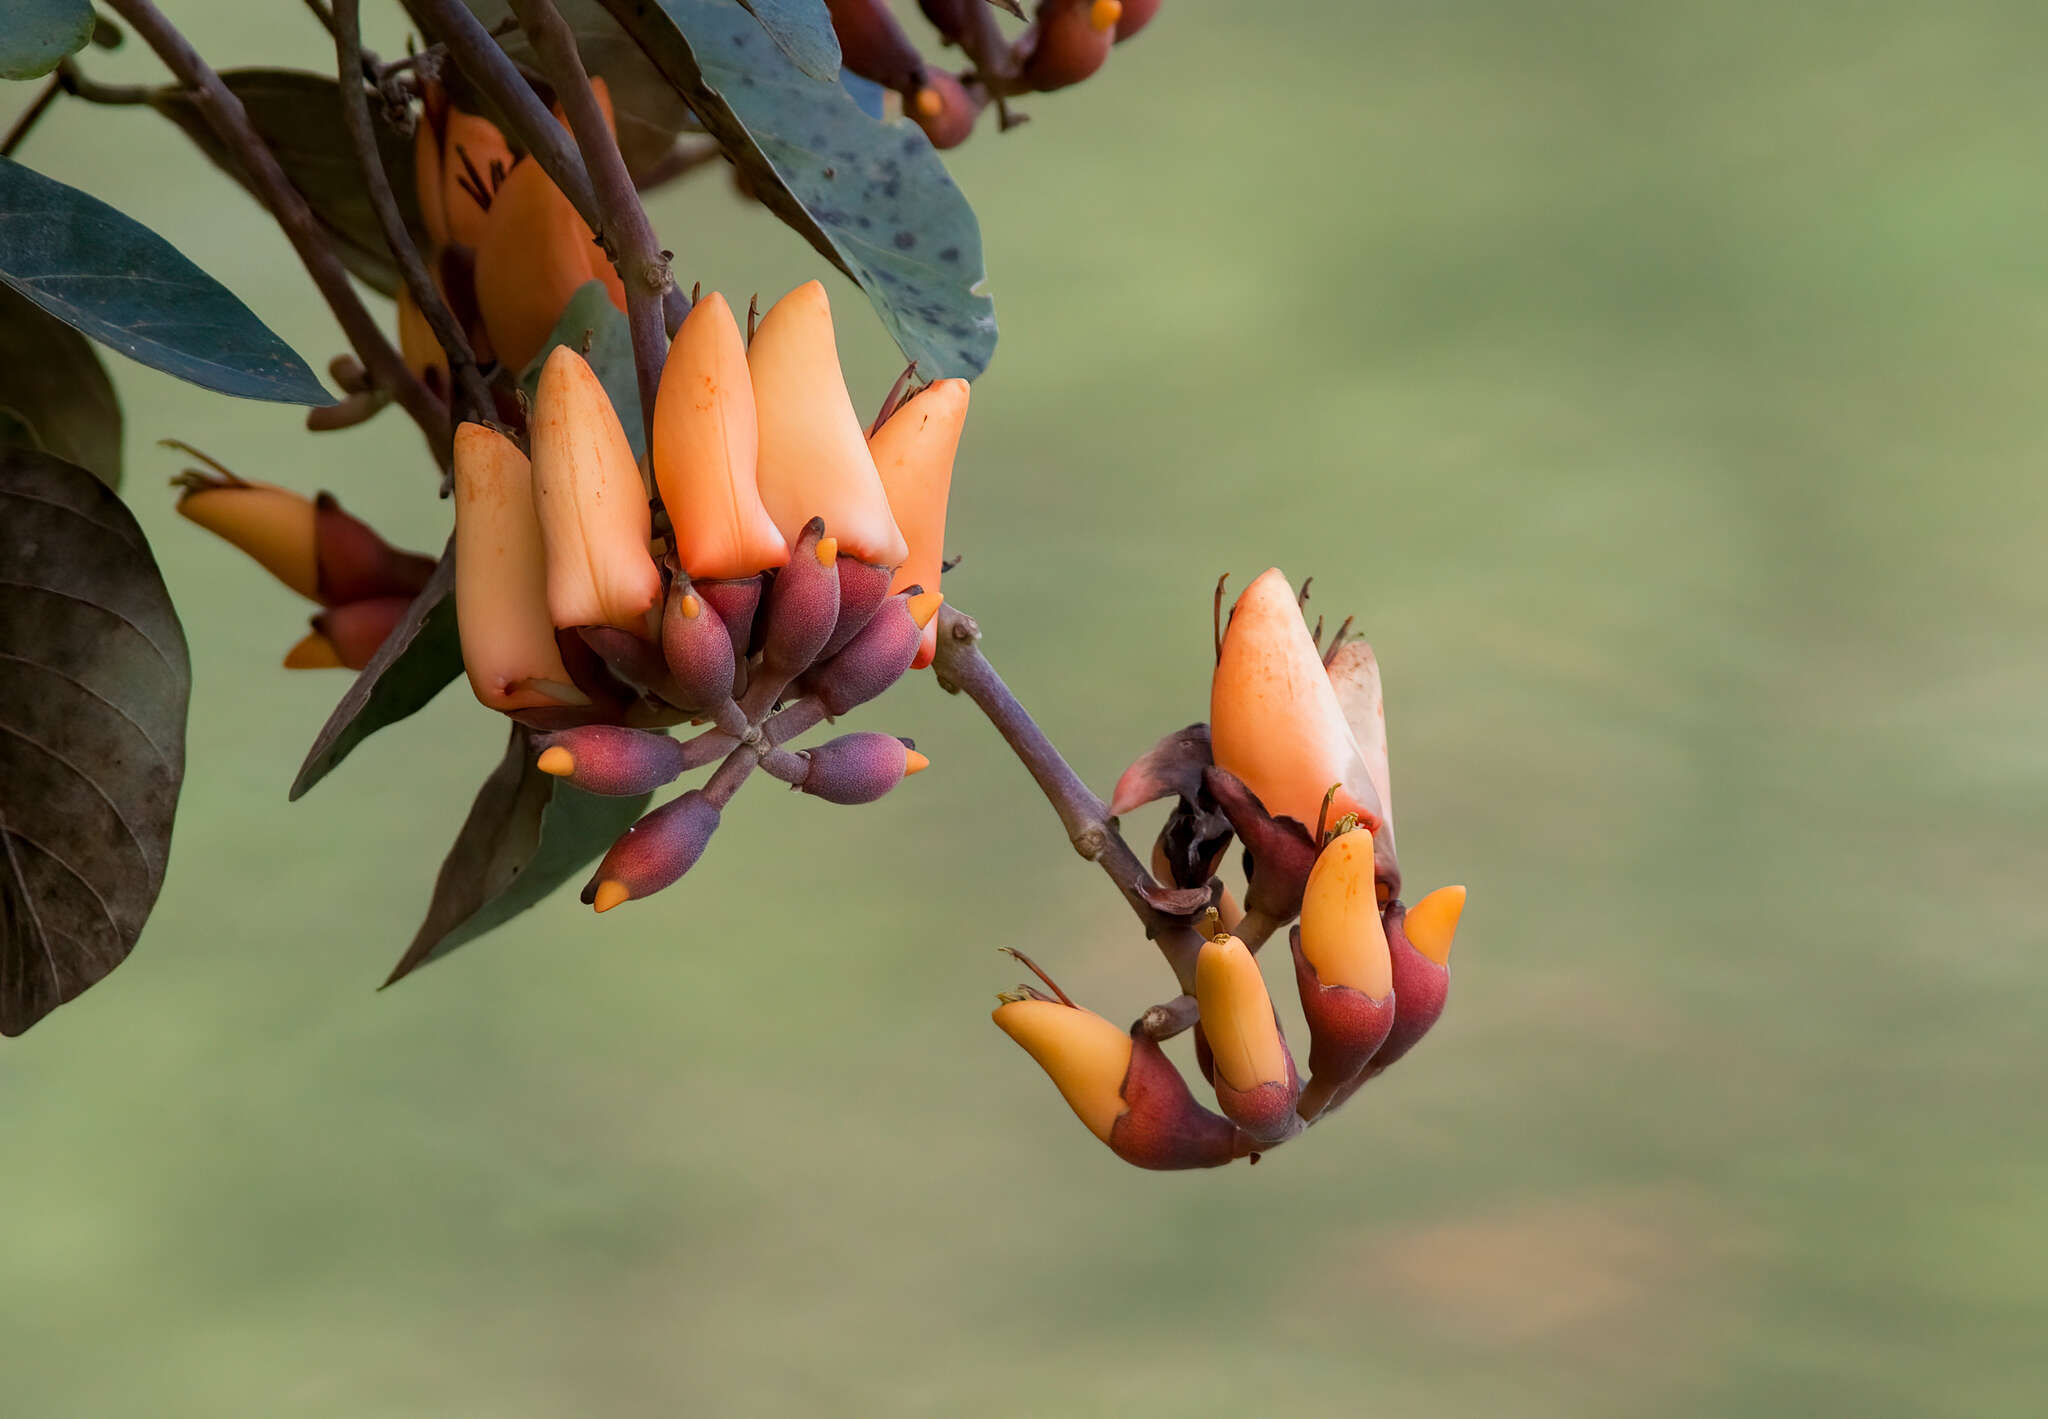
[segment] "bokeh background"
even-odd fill
[[[977,716],[920,679],[858,717],[918,739],[935,769],[869,811],[748,792],[695,876],[656,902],[595,921],[567,895],[380,996],[500,731],[457,689],[289,808],[283,789],[342,682],[275,668],[305,611],[252,566],[171,515],[163,436],[184,437],[249,475],[331,490],[402,541],[438,546],[447,512],[407,425],[307,438],[294,410],[221,400],[112,359],[128,412],[128,490],[186,617],[196,669],[189,776],[163,903],[129,964],[0,1054],[0,1361],[11,1415],[315,1415],[1625,1416],[2034,1414],[2048,1385],[2048,1145],[2040,1102],[2048,781],[2048,432],[2046,10],[2024,3],[1172,3],[1094,82],[1029,104],[1028,128],[979,134],[954,165],[981,215],[1004,340],[976,399],[953,504],[951,598],[984,621],[991,658],[1098,788],[1159,733],[1203,716],[1214,577],[1315,573],[1317,609],[1359,613],[1386,666],[1404,863],[1413,885],[1470,884],[1451,1012],[1424,1048],[1332,1122],[1249,1171],[1140,1175],[1093,1143],[986,1014],[1023,944],[1106,1014],[1128,1017],[1167,991],[1158,961]],[[151,113],[64,106],[21,156],[137,213],[223,279],[317,365],[342,344],[279,237]],[[822,263],[709,174],[662,193],[654,211],[684,279],[773,297]],[[301,6],[186,0],[169,7],[216,64],[332,61]],[[894,354],[850,286],[833,280],[857,402],[880,398]],[[134,46],[86,61],[110,81],[155,76]]]

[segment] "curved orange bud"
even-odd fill
[[[1101,1140],[1110,1144],[1114,1125],[1127,1108],[1121,1091],[1132,1059],[1132,1036],[1095,1012],[1049,1000],[1026,998],[1007,1001],[992,1012],[991,1019],[1041,1065],[1079,1119]]]
[[[783,296],[760,322],[747,353],[759,422],[758,485],[763,502],[785,541],[793,544],[810,518],[822,516],[841,550],[873,565],[895,567],[903,562],[909,550],[894,518],[840,370],[828,299],[822,284],[813,280]]]
[[[1338,787],[1328,815],[1331,821],[1353,812],[1369,827],[1377,827],[1382,817],[1374,787],[1320,657],[1304,623],[1293,588],[1277,568],[1262,574],[1238,599],[1224,636],[1212,683],[1210,724],[1214,762],[1243,781],[1272,815],[1291,817],[1313,833],[1329,789]]]
[[[1460,884],[1436,889],[1407,909],[1404,925],[1408,940],[1420,952],[1438,965],[1447,965],[1453,942],[1466,899],[1466,888]]]
[[[1370,832],[1359,830],[1340,834],[1323,849],[1309,875],[1301,912],[1301,948],[1322,986],[1347,986],[1377,1001],[1385,1000],[1392,988],[1391,962],[1375,886],[1373,843]]]
[[[1244,1094],[1268,1084],[1286,1085],[1289,1071],[1288,1055],[1256,959],[1238,937],[1225,935],[1204,942],[1197,959],[1195,990],[1203,1033],[1212,1052],[1218,1077],[1233,1090]]]
[[[890,594],[920,584],[928,594],[940,590],[947,505],[955,458],[969,404],[970,388],[964,379],[948,379],[934,383],[900,406],[869,440],[870,453],[909,553],[888,587]],[[937,626],[927,623],[913,669],[930,664],[936,648]]]
[[[459,634],[466,671],[476,698],[487,707],[506,711],[586,702],[564,667],[548,611],[544,554],[528,459],[504,436],[481,425],[465,422],[455,431],[453,461],[453,489],[457,566],[456,604]]]
[[[536,162],[519,162],[498,190],[476,244],[475,283],[477,303],[491,345],[499,360],[514,371],[524,369],[541,350],[573,293],[593,278],[604,282],[614,306],[625,310],[624,291],[616,272],[575,209]]]
[[[402,284],[396,297],[398,342],[405,365],[439,397],[447,399],[452,386],[446,355],[424,314],[414,300],[409,287]]]
[[[648,614],[662,593],[661,575],[648,551],[652,522],[645,487],[624,431],[603,386],[582,356],[568,346],[557,346],[543,366],[529,422],[534,500],[546,553],[547,602],[556,627],[607,625],[648,636]]]
[[[693,579],[743,578],[787,563],[789,546],[762,503],[756,480],[758,437],[755,402],[744,342],[730,308],[715,291],[699,300],[679,327],[664,366],[655,405],[651,450],[655,476],[672,524],[678,561]]]
[[[1120,0],[1092,0],[1089,12],[1089,22],[1092,28],[1099,32],[1112,30],[1118,27],[1123,14],[1123,6]]]
[[[496,208],[496,193],[517,167],[516,159],[499,129],[490,120],[450,107],[442,139],[440,169],[445,232],[441,242],[481,247],[491,210]],[[486,200],[478,201],[480,191]]]
[[[180,514],[244,551],[292,590],[312,601],[319,599],[315,502],[299,494],[275,485],[244,480],[226,474],[208,475],[194,470],[176,480],[183,490],[175,508]]]
[[[344,662],[337,647],[326,635],[316,629],[311,631],[288,650],[282,662],[283,668],[296,670],[344,668]]]

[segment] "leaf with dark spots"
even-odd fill
[[[374,211],[342,118],[340,89],[335,78],[324,74],[278,69],[225,70],[221,76],[330,237],[340,258],[353,274],[386,295],[395,295],[402,282]],[[407,226],[422,249],[426,244],[417,202],[412,143],[391,125],[380,102],[370,106],[379,153]],[[216,165],[247,186],[238,162],[220,141],[186,90],[171,86],[152,93],[150,104],[175,122]]]
[[[19,292],[56,319],[135,360],[195,384],[238,397],[325,406],[331,399],[304,362],[235,297],[160,237],[109,205],[8,159],[0,158],[0,282]]]
[[[439,873],[428,912],[412,942],[385,982],[386,987],[525,911],[582,872],[645,812],[650,796],[606,797],[584,793],[537,769],[529,731],[515,723],[503,759],[486,780]]]
[[[777,47],[798,69],[817,80],[832,81],[840,75],[842,57],[839,42],[824,0],[739,0]]]
[[[0,417],[0,443],[17,443],[41,449],[86,469],[111,487],[119,488],[122,469],[122,414],[114,390],[90,342],[11,287],[0,285]]]
[[[184,766],[190,671],[184,636],[143,533],[115,494],[91,473],[44,452],[0,448],[0,1034],[17,1035],[109,974],[132,950],[162,886]]]
[[[319,733],[288,793],[296,801],[337,765],[369,735],[420,710],[463,671],[454,600],[454,556],[452,537],[430,580],[347,691]]]

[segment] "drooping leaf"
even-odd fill
[[[0,79],[17,80],[34,78],[51,72],[64,57],[86,45],[93,34],[95,19],[89,0],[8,0],[0,24]]]
[[[10,417],[0,420],[0,443],[23,443],[85,468],[113,488],[120,487],[123,425],[119,403],[103,366],[88,341],[10,287],[0,286],[0,410]]]
[[[527,730],[514,724],[504,758],[487,779],[439,872],[429,909],[413,941],[386,981],[387,986],[520,914],[581,873],[645,812],[651,795],[617,798],[586,794],[537,769]]]
[[[386,295],[394,295],[402,282],[373,209],[342,118],[339,86],[332,76],[292,70],[249,69],[224,71],[221,78],[243,105],[253,127],[277,156],[280,166],[305,198],[351,272]],[[370,104],[381,157],[406,224],[424,250],[423,228],[417,205],[412,144],[387,122],[382,103]],[[247,186],[239,164],[217,137],[186,90],[168,86],[151,94],[151,105],[178,124],[216,165]]]
[[[841,66],[841,49],[824,0],[740,0],[781,52],[804,73],[820,81],[837,79]]]
[[[630,328],[624,315],[612,304],[603,282],[592,280],[575,291],[539,353],[521,374],[519,383],[530,401],[535,397],[540,373],[548,355],[557,347],[565,344],[583,354],[607,392],[637,458],[645,456],[645,435]]]
[[[629,121],[671,135],[694,120],[717,141],[763,204],[860,285],[899,347],[930,377],[976,377],[989,363],[997,337],[993,302],[981,289],[986,279],[978,222],[938,155],[914,123],[872,117],[837,78],[814,78],[785,56],[735,0],[557,0],[592,71],[607,78],[625,140]],[[510,14],[504,0],[466,0],[485,24],[500,23]]]
[[[144,364],[199,385],[238,397],[323,406],[332,400],[302,360],[235,297],[157,235],[104,202],[7,159],[0,159],[0,279],[58,320]]]
[[[51,455],[18,447],[0,450],[0,1034],[17,1035],[110,973],[131,951],[162,886],[182,775],[191,674],[184,637],[145,537],[120,499],[93,474]]]
[[[454,558],[452,537],[431,579],[342,698],[319,733],[289,791],[289,799],[297,801],[369,735],[424,708],[449,683],[463,672],[454,601]]]

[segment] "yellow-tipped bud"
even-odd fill
[[[679,612],[685,619],[696,620],[702,613],[703,608],[701,600],[695,596],[686,594],[681,600],[677,608]]]
[[[457,564],[456,609],[463,659],[474,694],[487,707],[506,711],[587,702],[573,687],[560,655],[548,609],[544,554],[528,459],[505,436],[481,425],[465,422],[455,431],[453,461],[453,492]]]
[[[1439,965],[1447,965],[1466,898],[1466,888],[1460,884],[1436,889],[1407,909],[1404,928],[1410,942],[1424,955]]]
[[[544,365],[529,421],[534,499],[546,554],[547,601],[556,627],[608,625],[646,636],[649,612],[662,594],[661,576],[648,551],[652,522],[644,484],[624,431],[603,386],[582,356],[568,346],[557,346]]]
[[[549,747],[538,756],[536,767],[542,772],[559,777],[566,777],[575,773],[576,761],[572,753],[564,747],[558,745]]]
[[[907,749],[906,756],[905,777],[912,776],[929,767],[930,761],[927,756],[913,749]]]
[[[944,600],[943,595],[935,591],[926,591],[910,598],[906,604],[906,608],[916,626],[921,630],[927,628],[936,616]]]
[[[815,556],[820,566],[831,567],[836,561],[838,549],[837,538],[826,536],[819,539],[815,548]]]
[[[1340,834],[1323,849],[1307,879],[1301,913],[1301,948],[1322,986],[1345,986],[1359,991],[1375,1001],[1386,999],[1392,988],[1390,957],[1376,890],[1372,834],[1358,830]]]
[[[315,502],[295,492],[269,484],[192,472],[184,476],[177,512],[242,550],[295,592],[310,600],[319,600]]]
[[[1292,817],[1313,833],[1329,789],[1338,788],[1327,814],[1332,823],[1350,812],[1374,826],[1383,816],[1376,791],[1319,654],[1304,623],[1294,589],[1276,567],[1263,574],[1239,597],[1224,635],[1212,683],[1211,734],[1215,763],[1242,779],[1272,815]]]
[[[788,544],[763,505],[757,483],[758,423],[746,345],[725,299],[714,291],[699,300],[679,327],[662,372],[653,423],[652,465],[673,526],[678,561],[694,579],[743,578],[787,563]]]
[[[344,661],[330,638],[314,630],[292,646],[283,659],[283,668],[298,670],[313,669],[344,668]]]
[[[576,289],[594,279],[604,283],[615,307],[625,310],[624,290],[616,271],[575,209],[535,161],[529,159],[514,166],[492,202],[480,240],[476,244],[475,285],[477,304],[491,345],[499,361],[518,372],[539,353]]]
[[[785,295],[763,318],[747,351],[759,424],[758,484],[763,503],[787,543],[794,543],[811,517],[822,516],[843,550],[873,565],[895,567],[904,561],[909,548],[894,518],[840,369],[828,300],[823,286],[814,280]]]
[[[1197,959],[1195,992],[1203,1033],[1214,1056],[1216,1071],[1231,1089],[1244,1094],[1269,1083],[1285,1084],[1288,1078],[1288,1061],[1271,1002],[1256,961],[1241,939],[1226,935],[1205,942]]]
[[[927,119],[937,118],[944,108],[944,100],[936,89],[928,85],[919,89],[914,96],[913,105],[916,113]]]
[[[909,553],[887,588],[891,594],[916,584],[933,593],[940,590],[950,483],[969,403],[970,387],[965,380],[949,379],[934,383],[897,408],[870,439],[870,450]],[[937,630],[927,627],[914,665],[928,665],[936,648]]]
[[[1029,998],[1004,1002],[990,1017],[1041,1065],[1080,1120],[1105,1143],[1110,1142],[1112,1129],[1126,1107],[1121,1091],[1131,1063],[1132,1039],[1126,1031],[1091,1011],[1053,1001]]]
[[[1092,28],[1098,32],[1106,32],[1114,28],[1122,17],[1123,7],[1119,0],[1093,0],[1089,15],[1089,21]]]
[[[629,888],[622,882],[615,880],[609,880],[599,883],[592,902],[597,913],[603,913],[629,900],[631,895]]]

